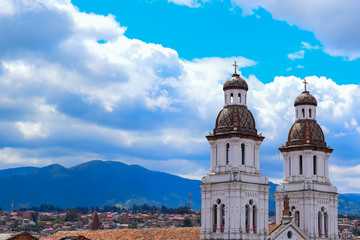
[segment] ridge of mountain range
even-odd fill
[[[58,164],[54,164],[44,167],[23,167],[0,170],[0,206],[5,210],[10,210],[11,202],[14,199],[14,209],[25,207],[39,206],[44,203],[64,208],[82,206],[99,206],[120,204],[126,207],[131,207],[135,204],[140,205],[144,204],[160,206],[165,205],[169,207],[187,206],[188,202],[188,192],[192,192],[192,209],[200,209],[201,205],[201,190],[199,185],[201,181],[188,179],[166,173],[156,171],[152,171],[138,165],[129,165],[115,161],[108,161],[94,160],[74,166],[70,168],[66,168]],[[349,193],[339,195],[339,213],[344,214],[360,215],[360,194]],[[269,212],[275,212],[275,198],[273,193],[277,185],[270,182],[269,201]]]

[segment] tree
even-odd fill
[[[78,209],[74,208],[68,208],[67,211],[65,221],[77,221],[80,214],[80,211]]]
[[[185,218],[182,223],[183,226],[186,227],[192,227],[193,226],[191,220],[189,218]]]

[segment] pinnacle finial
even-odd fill
[[[237,67],[240,66],[236,64],[236,62],[235,60],[233,65],[235,69],[235,74],[237,74]]]
[[[305,91],[307,91],[306,88],[306,86],[308,83],[305,78],[303,81],[305,89]]]

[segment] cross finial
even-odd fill
[[[283,189],[282,187],[283,193],[283,201],[285,201],[285,186],[283,184]]]
[[[236,62],[235,60],[233,65],[235,69],[235,74],[237,74],[237,67],[240,66],[236,64]]]
[[[305,87],[305,91],[307,91],[306,88],[306,86],[308,83],[305,78],[303,81]]]

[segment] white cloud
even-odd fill
[[[204,136],[213,129],[216,116],[223,106],[223,96],[222,85],[233,72],[232,64],[235,59],[241,68],[255,66],[257,62],[241,57],[195,59],[191,61],[181,60],[176,51],[158,45],[127,38],[124,34],[125,28],[120,26],[113,17],[81,13],[69,1],[18,1],[11,14],[19,14],[36,9],[49,13],[39,16],[44,24],[53,23],[53,16],[57,16],[58,24],[68,31],[39,32],[37,25],[30,24],[25,13],[23,17],[23,28],[33,32],[9,33],[13,38],[0,39],[6,47],[6,54],[0,50],[0,108],[1,114],[0,130],[5,148],[0,154],[5,164],[26,165],[31,164],[38,165],[56,162],[67,166],[93,159],[120,160],[119,155],[131,156],[151,169],[159,160],[162,168],[154,169],[199,179],[207,171],[209,146]],[[300,78],[293,77],[275,77],[274,81],[264,84],[251,74],[246,79],[249,85],[248,106],[254,115],[258,130],[266,137],[263,145],[273,150],[286,141],[287,132],[294,121],[294,99],[304,89]],[[346,142],[345,135],[359,136],[356,119],[359,119],[360,90],[358,85],[340,85],[325,77],[310,76],[308,88],[318,101],[317,118],[326,133]],[[24,42],[21,46],[8,44],[17,38],[37,42],[47,35],[46,45],[35,46]],[[269,159],[262,162],[264,166],[275,163]],[[107,40],[105,44],[98,44],[99,39]],[[6,20],[9,15],[3,14],[2,19]],[[267,152],[261,156],[275,155]],[[25,2],[34,4],[24,6]]]
[[[303,69],[305,67],[302,65],[297,65],[297,68]]]
[[[200,0],[202,1],[194,0],[168,0],[168,2],[171,2],[175,4],[180,5],[189,6],[187,7],[195,8],[200,7],[202,2],[206,2],[209,0]]]
[[[303,50],[298,51],[293,53],[291,53],[287,55],[289,59],[294,60],[299,59],[303,59],[304,57],[305,51]]]
[[[304,48],[308,50],[314,50],[319,49],[319,46],[318,45],[314,45],[314,46],[307,42],[301,42],[303,48]]]
[[[21,134],[27,139],[46,138],[48,137],[48,131],[41,123],[21,122],[17,122],[16,125]]]
[[[353,166],[349,167],[338,166],[334,165],[330,165],[329,169],[330,171],[330,178],[332,182],[335,186],[337,186],[339,192],[342,193],[360,193],[360,165]]]
[[[252,1],[242,0],[230,0],[235,4],[242,8],[244,15],[254,14],[254,10],[261,8],[265,9],[271,13],[274,19],[288,22],[291,25],[296,25],[305,30],[312,31],[324,47],[325,52],[333,56],[342,56],[352,60],[360,57],[360,29],[357,27],[360,20],[359,10],[360,12],[360,3],[355,0],[348,0],[342,1],[332,0],[326,1],[326,5],[322,0],[307,1],[299,0],[290,1],[284,0],[274,0],[270,1],[264,0],[256,0]]]

